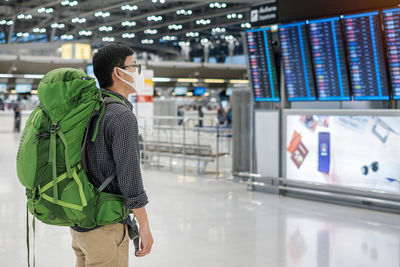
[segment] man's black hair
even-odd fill
[[[117,44],[111,44],[103,47],[98,50],[94,55],[92,60],[94,73],[98,81],[101,88],[106,88],[112,86],[113,83],[112,78],[112,73],[115,67],[119,66],[123,66],[125,61],[127,57],[133,55],[134,51],[130,48],[126,46]]]

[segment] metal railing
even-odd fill
[[[191,167],[190,163],[197,162],[195,168],[198,174],[204,175],[212,169],[216,177],[224,176],[224,173],[231,173],[231,163],[232,129],[221,126],[216,118],[161,116],[154,116],[138,118],[140,137],[140,144],[142,151],[142,162],[144,167],[156,167],[159,169],[168,165],[170,170],[173,171],[173,166],[181,164],[182,172],[185,176]],[[227,161],[225,163],[221,165],[221,160]],[[215,168],[210,168],[213,164]]]

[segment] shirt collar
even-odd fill
[[[105,89],[100,89],[103,90],[109,93],[114,95],[119,98],[129,107],[132,112],[133,108],[133,107],[132,103],[123,96],[122,95],[111,90]]]

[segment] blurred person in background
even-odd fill
[[[13,104],[14,116],[14,132],[20,132],[21,120],[21,116],[22,108],[20,103],[20,99],[19,99]]]

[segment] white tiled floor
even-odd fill
[[[150,202],[147,207],[155,242],[152,253],[144,258],[130,258],[131,266],[156,267],[198,267],[202,266],[229,267],[287,267],[291,266],[312,267],[400,267],[400,216],[398,215],[281,197],[267,194],[246,191],[243,185],[210,178],[193,177],[154,171],[144,171],[143,175]],[[25,227],[25,202],[24,191],[16,178],[15,157],[19,138],[17,134],[0,134],[0,255],[0,266],[9,267],[26,266]],[[73,266],[75,261],[70,244],[69,228],[49,226],[37,223],[36,247],[37,267],[55,266],[60,267]]]

